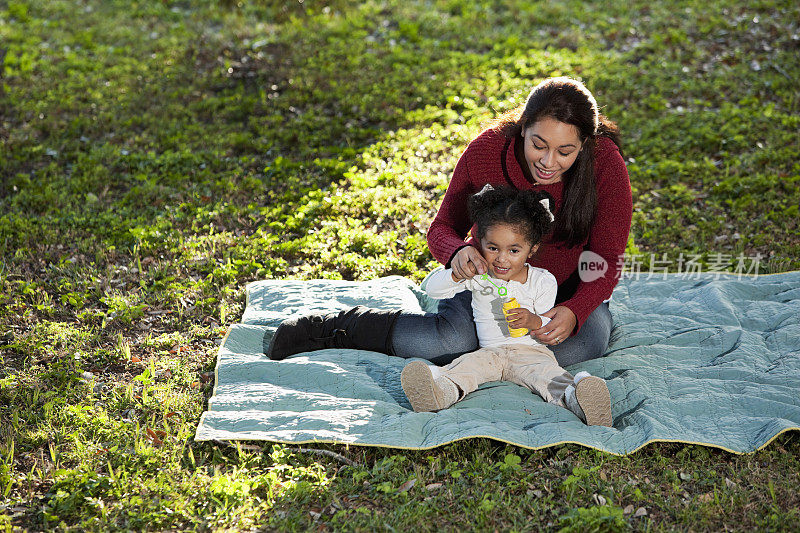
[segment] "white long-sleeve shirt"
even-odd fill
[[[510,336],[509,327],[502,310],[503,303],[512,297],[516,299],[520,306],[538,315],[550,310],[554,306],[557,290],[556,278],[547,270],[527,265],[527,282],[505,281],[490,277],[486,280],[480,275],[468,280],[453,281],[451,268],[434,270],[424,281],[422,285],[428,295],[438,299],[450,298],[464,290],[470,290],[472,294],[472,308],[480,347],[498,346],[505,344],[524,344],[537,345],[542,344],[529,335],[515,338]],[[507,288],[507,295],[500,297],[496,286]],[[550,321],[547,317],[541,317],[543,325]]]

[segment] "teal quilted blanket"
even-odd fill
[[[219,350],[214,391],[196,432],[196,440],[262,440],[293,444],[317,442],[424,449],[471,437],[486,437],[529,448],[538,448],[573,442],[615,454],[629,454],[651,442],[666,441],[704,444],[737,453],[754,452],[783,432],[800,429],[800,271],[756,277],[725,275],[685,278],[675,274],[648,280],[621,279],[610,305],[615,324],[607,356],[569,368],[573,373],[584,369],[607,380],[612,399],[613,428],[585,426],[567,410],[546,403],[526,389],[510,383],[490,382],[451,408],[435,413],[414,413],[400,388],[400,372],[407,361],[368,351],[331,349],[297,355],[280,362],[267,360],[263,349],[280,321],[295,314],[333,311],[361,304],[380,308],[434,311],[437,305],[414,284],[398,276],[364,282],[271,280],[249,283],[243,322],[230,328]]]

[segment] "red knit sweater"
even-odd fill
[[[573,311],[577,319],[576,332],[598,305],[609,298],[618,281],[619,259],[624,254],[632,220],[632,194],[627,169],[616,145],[607,137],[599,137],[595,152],[595,169],[598,205],[596,217],[585,245],[568,248],[546,239],[530,262],[534,266],[547,269],[554,275],[559,285],[559,303]],[[521,137],[513,139],[504,154],[506,139],[503,134],[494,130],[486,130],[471,142],[458,161],[440,208],[427,234],[427,241],[432,254],[441,264],[448,264],[455,252],[467,243],[477,246],[477,240],[469,240],[471,226],[468,215],[467,199],[488,183],[495,185],[509,185],[503,170],[504,162],[511,185],[519,189],[540,188],[554,197],[556,217],[561,206],[563,182],[540,186],[527,178],[515,155],[515,144]],[[578,280],[578,259],[584,248],[602,256],[608,264],[608,269],[603,277],[588,283]]]

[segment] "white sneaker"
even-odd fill
[[[401,373],[401,385],[415,412],[426,412],[435,411],[447,408],[457,402],[459,398],[458,389],[454,382],[445,376],[434,377],[431,366],[421,361],[412,361],[405,366]]]
[[[576,375],[572,384],[568,386],[565,392],[564,400],[565,406],[588,425],[598,425],[611,427],[613,422],[611,412],[610,394],[606,383],[602,378],[589,375],[587,372],[581,372]]]

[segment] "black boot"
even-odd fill
[[[391,331],[397,317],[402,311],[384,311],[372,309],[362,306],[357,306],[348,310],[326,315],[311,315],[292,318],[283,321],[276,330],[265,351],[271,360],[281,360],[293,354],[329,348],[349,348],[375,351],[391,355]]]

